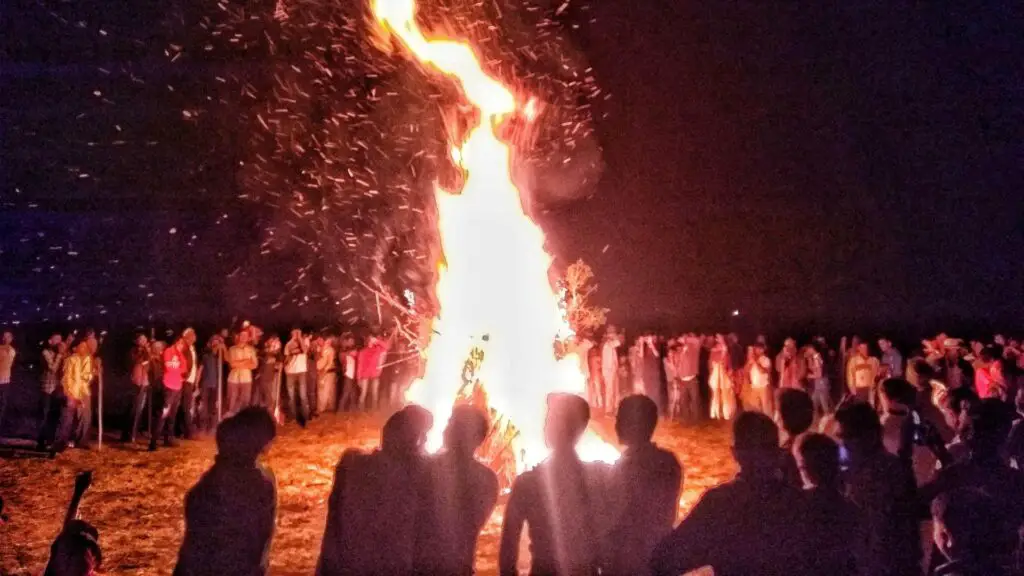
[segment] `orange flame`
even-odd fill
[[[501,119],[517,111],[518,103],[511,91],[484,71],[472,49],[465,42],[426,38],[415,20],[415,0],[373,0],[373,11],[381,27],[398,39],[419,61],[457,80],[466,98],[480,111],[480,119],[462,143],[452,145],[452,158],[464,171],[463,189],[450,192],[437,187],[438,223],[443,253],[436,290],[441,312],[434,322],[434,335],[425,352],[427,361],[424,377],[412,384],[406,398],[431,410],[438,424],[430,436],[431,448],[439,447],[442,427],[462,386],[464,364],[474,348],[485,350],[477,375],[486,388],[489,405],[519,429],[516,447],[518,472],[541,461],[548,454],[542,430],[547,396],[550,392],[586,393],[586,383],[575,354],[557,358],[553,342],[572,335],[548,276],[551,258],[544,249],[544,233],[524,212],[522,200],[511,176],[511,148],[495,134]],[[579,446],[583,459],[613,461],[619,452],[590,431]],[[536,104],[529,99],[521,113],[530,120],[535,116]]]

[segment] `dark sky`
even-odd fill
[[[723,326],[734,308],[749,328],[820,330],[891,327],[912,331],[952,325],[1014,329],[1024,321],[1024,203],[1023,198],[1024,30],[1021,11],[1010,2],[900,3],[873,0],[851,3],[694,2],[665,0],[639,3],[599,0],[569,10],[580,26],[572,34],[591,62],[599,85],[613,96],[599,106],[597,127],[607,168],[592,197],[555,206],[540,219],[561,262],[584,257],[598,272],[600,299],[621,323]],[[3,81],[0,115],[2,130],[2,319],[60,318],[43,312],[62,302],[72,315],[156,308],[163,317],[204,312],[212,319],[237,295],[223,289],[227,278],[261,240],[253,230],[253,209],[233,201],[230,160],[209,161],[199,175],[179,167],[209,147],[182,119],[190,84],[208,83],[215,72],[177,67],[160,58],[165,3],[153,0],[118,14],[84,2],[73,9],[52,2],[63,22],[46,13],[47,2],[4,2]],[[124,65],[145,82],[124,81],[125,75],[96,73],[110,61]],[[116,101],[96,123],[73,120],[94,111],[108,97]],[[110,35],[129,30],[141,41],[96,39],[99,28]],[[85,49],[98,41],[108,46],[94,54]]]

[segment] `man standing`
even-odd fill
[[[0,429],[2,429],[6,409],[7,399],[9,395],[12,371],[14,360],[16,355],[16,351],[12,344],[13,342],[13,333],[9,331],[4,331],[0,343]]]
[[[303,335],[301,329],[292,329],[290,340],[284,346],[286,387],[289,410],[300,426],[305,427],[309,413],[307,376],[308,366],[309,337]]]
[[[658,542],[671,532],[675,520],[682,480],[682,468],[672,453],[658,447],[651,441],[658,419],[657,407],[648,397],[635,395],[625,398],[620,404],[616,418],[616,432],[625,449],[611,471],[609,490],[611,520],[605,548],[608,553],[602,574],[626,576],[648,574],[651,555]]]
[[[807,379],[815,412],[819,418],[831,413],[831,387],[826,371],[824,357],[814,343],[807,345],[804,350],[804,357],[807,369]]]
[[[136,345],[131,352],[131,381],[135,389],[135,393],[130,428],[126,428],[122,436],[122,441],[131,443],[135,441],[142,414],[148,402],[152,402],[150,395],[150,364],[152,356],[151,350],[146,336],[139,334],[136,339]]]
[[[199,369],[199,359],[195,348],[196,336],[194,329],[190,327],[184,330],[182,334],[183,346],[182,352],[184,359],[184,364],[182,390],[181,404],[184,415],[184,439],[191,440],[195,430],[195,410]]]
[[[383,361],[388,348],[387,341],[381,339],[372,333],[368,339],[365,347],[359,350],[357,361],[357,374],[360,390],[359,404],[361,409],[368,411],[372,411],[378,408],[379,387]]]
[[[427,460],[425,481],[427,497],[423,499],[423,511],[417,533],[415,573],[422,575],[472,575],[476,545],[480,532],[491,515],[497,500],[499,488],[497,476],[490,468],[476,460],[473,454],[486,438],[491,426],[483,412],[469,405],[461,405],[454,408],[444,433],[444,452]]]
[[[337,392],[336,387],[336,364],[335,341],[333,337],[327,336],[319,346],[316,358],[317,370],[317,396],[316,401],[318,413],[324,414],[330,411],[336,411]]]
[[[353,403],[360,397],[356,390],[357,360],[357,352],[355,344],[355,339],[351,333],[346,333],[342,336],[341,343],[340,361],[343,377],[341,391],[341,397],[337,406],[337,411],[349,410],[353,408]]]
[[[896,349],[891,341],[885,338],[881,338],[878,342],[879,347],[882,353],[881,358],[881,366],[885,369],[885,378],[897,378],[902,379],[904,374],[904,366],[902,354]]]
[[[753,346],[751,352],[751,359],[749,369],[749,377],[753,399],[755,403],[754,409],[770,417],[774,414],[774,392],[771,382],[771,375],[772,363],[766,353],[763,345],[758,343]]]
[[[66,355],[65,347],[60,334],[52,334],[42,352],[41,399],[41,423],[39,437],[40,444],[45,445],[50,430],[52,430],[49,426],[53,411],[56,391],[59,384],[59,373]]]
[[[870,356],[867,343],[858,343],[856,353],[850,358],[847,368],[847,381],[852,395],[864,402],[874,404],[873,393],[878,375],[879,365],[878,359]]]
[[[700,337],[693,333],[688,333],[680,339],[682,345],[679,356],[679,362],[676,373],[681,387],[680,402],[684,421],[691,423],[697,422],[701,417],[702,411],[699,384],[700,360],[702,346]]]
[[[776,370],[779,376],[779,388],[796,388],[803,389],[803,379],[805,375],[805,367],[803,362],[799,355],[795,340],[791,338],[786,338],[783,349],[778,355],[776,359]]]
[[[84,449],[88,447],[88,436],[91,426],[91,394],[90,387],[93,377],[93,362],[87,340],[81,340],[76,345],[74,354],[65,360],[62,384],[68,403],[61,417],[57,443],[60,450],[69,443]]]
[[[230,369],[227,381],[227,389],[228,416],[235,414],[243,408],[249,405],[252,393],[252,372],[257,366],[258,362],[255,349],[249,343],[251,333],[247,330],[243,330],[235,336],[235,345],[228,350],[227,359]]]
[[[157,438],[163,434],[165,446],[171,447],[176,446],[174,439],[174,426],[181,399],[184,376],[184,372],[186,368],[185,351],[188,343],[182,336],[163,352],[163,383],[164,393],[163,406],[155,428],[150,437],[149,451],[157,451]]]
[[[576,445],[587,427],[590,416],[588,403],[580,397],[569,394],[550,394],[548,398],[548,410],[544,428],[545,439],[552,452],[550,457],[535,468],[520,475],[513,484],[504,517],[499,552],[499,575],[506,576],[516,575],[523,526],[529,524],[531,559],[531,574],[556,574],[561,575],[596,574],[603,554],[603,523],[597,520],[597,514],[608,511],[604,501],[605,491],[601,478],[605,475],[595,465],[583,464],[576,451]]]
[[[678,575],[706,566],[711,566],[716,574],[734,575],[775,574],[804,574],[813,573],[804,569],[816,552],[804,522],[804,500],[799,490],[784,483],[778,476],[780,452],[778,430],[770,418],[757,412],[741,412],[733,424],[733,455],[740,469],[735,479],[707,491],[677,527],[657,545],[652,556],[651,573],[660,576]]]
[[[618,377],[619,366],[618,351],[622,343],[621,337],[614,326],[609,325],[603,341],[601,352],[601,370],[604,387],[603,393],[604,397],[604,408],[609,414],[614,411],[618,403],[619,386]]]

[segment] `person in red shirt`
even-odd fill
[[[176,445],[173,439],[173,433],[174,423],[181,399],[182,387],[187,366],[184,351],[188,345],[184,338],[179,338],[174,344],[166,349],[162,356],[163,370],[164,404],[156,427],[151,435],[149,451],[157,451],[157,438],[163,433],[165,445],[171,447]]]
[[[362,410],[374,410],[378,408],[379,390],[384,358],[389,347],[390,340],[382,339],[372,333],[367,340],[365,347],[359,350],[357,357],[357,379],[360,390],[359,405]]]

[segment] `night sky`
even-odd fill
[[[942,3],[865,1],[788,6],[765,2],[622,2],[598,0],[561,10],[566,37],[584,54],[601,89],[612,97],[594,101],[596,137],[603,149],[604,173],[585,196],[549,202],[540,219],[559,262],[586,259],[598,273],[600,303],[612,309],[613,320],[633,326],[725,328],[736,308],[743,329],[816,331],[1018,328],[1024,319],[1024,169],[1024,65],[1024,21],[1011,2]],[[297,306],[302,295],[271,309],[268,294],[285,292],[282,266],[260,263],[261,226],[268,210],[237,199],[233,141],[182,115],[197,108],[219,75],[260,65],[244,58],[217,57],[183,66],[168,61],[165,51],[188,21],[172,23],[180,5],[157,1],[132,3],[132,12],[97,2],[73,3],[15,1],[3,3],[2,157],[0,322],[51,320],[137,321],[153,315],[168,321],[198,318],[221,322],[228,313],[324,318],[323,308]],[[231,279],[243,268],[260,288],[241,290]]]

